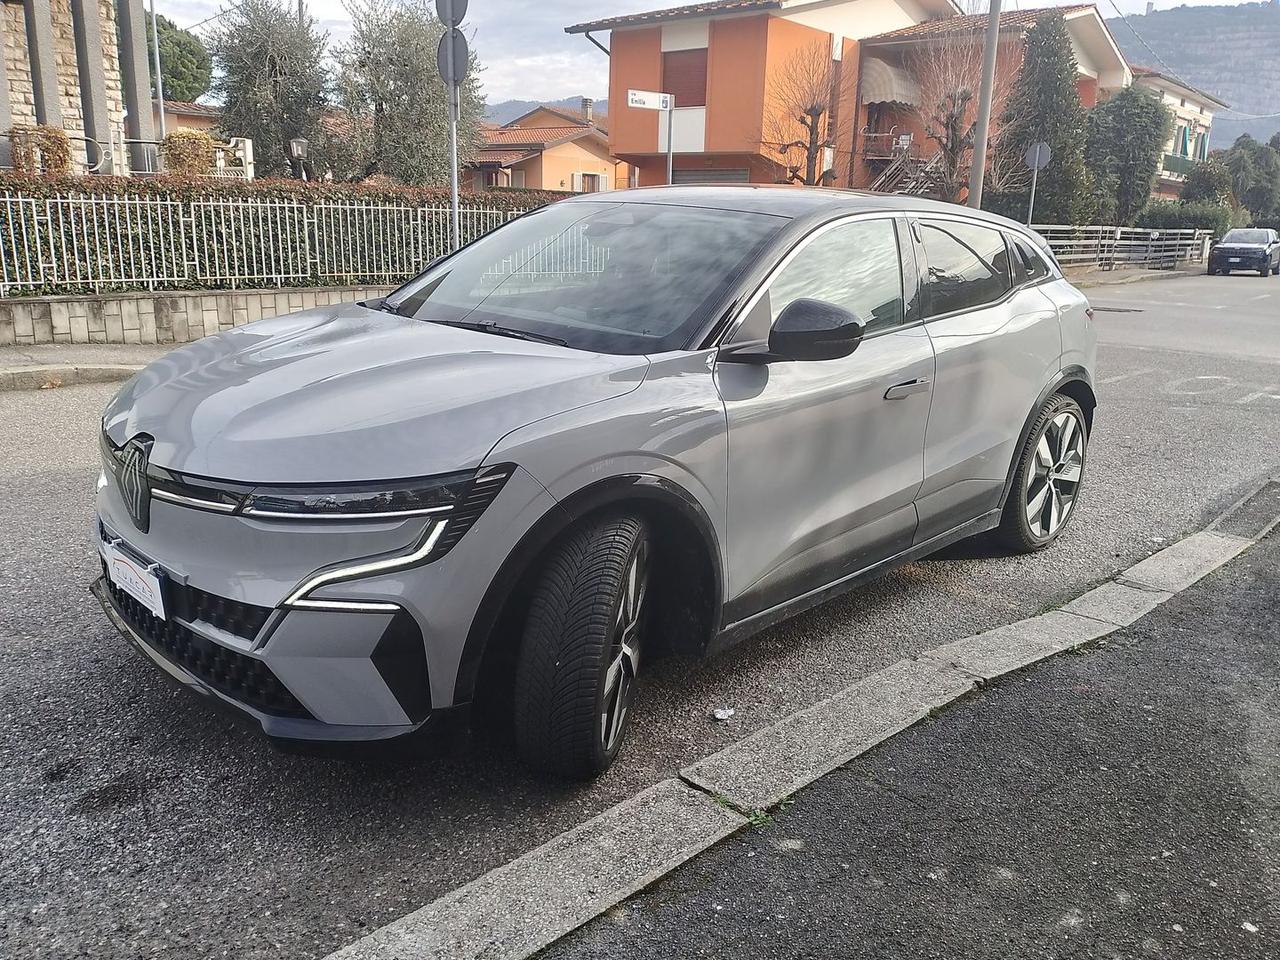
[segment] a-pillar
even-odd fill
[[[85,135],[87,139],[86,152],[89,168],[99,173],[109,174],[116,173],[113,147],[114,137],[110,125],[107,100],[100,12],[97,0],[71,0],[71,7]]]
[[[147,43],[146,16],[142,0],[116,0],[120,51],[120,66],[126,115],[125,123],[126,135],[130,140],[143,142],[133,144],[129,152],[132,159],[131,168],[135,171],[153,171],[158,168],[153,145],[154,135],[151,90],[151,77]]]

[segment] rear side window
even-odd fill
[[[785,307],[797,298],[812,298],[835,304],[855,314],[870,333],[899,326],[904,322],[903,292],[899,251],[894,223],[890,218],[847,222],[831,228],[808,243],[776,277],[769,288],[770,320],[775,321]]]
[[[1023,238],[1011,235],[1010,239],[1015,249],[1015,255],[1013,262],[1015,277],[1015,285],[1026,283],[1033,283],[1050,276],[1050,271],[1041,254],[1034,246]]]
[[[1009,255],[1003,234],[998,230],[973,224],[949,221],[920,221],[920,227],[928,268],[925,284],[926,316],[933,317],[978,307],[998,301],[1006,295],[1011,288]]]

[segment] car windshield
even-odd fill
[[[432,322],[462,324],[509,335],[549,340],[579,349],[618,354],[643,354],[683,348],[736,278],[788,220],[770,215],[648,203],[593,201],[554,204],[524,216],[484,236],[401,287],[383,301],[386,309]]]
[[[1270,240],[1268,231],[1261,229],[1235,229],[1228,232],[1223,238],[1222,243],[1265,244]]]

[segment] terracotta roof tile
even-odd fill
[[[215,105],[209,105],[186,101],[174,100],[165,98],[165,109],[174,113],[192,116],[220,117],[222,113],[222,107]]]
[[[988,13],[955,16],[927,21],[869,38],[867,42],[876,42],[976,32],[984,29],[988,21]],[[1056,11],[1065,15],[1087,11],[1094,8],[1095,4],[1081,4],[1068,6],[1001,11],[1000,20],[1001,30],[1026,30],[1031,28],[1045,15]]]
[[[479,130],[480,136],[486,146],[520,146],[540,148],[555,143],[592,132],[595,128],[585,124],[545,127],[503,127]]]
[[[475,165],[490,165],[505,166],[536,155],[537,151],[492,149],[483,148],[477,153]]]
[[[695,18],[723,13],[773,9],[781,8],[781,0],[709,0],[705,2],[603,19],[574,25],[565,28],[566,33],[582,33],[610,29],[616,27],[633,26],[659,22],[667,20]]]

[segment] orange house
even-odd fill
[[[578,192],[594,192],[627,187],[628,171],[625,164],[614,159],[610,152],[607,130],[595,121],[592,101],[584,99],[582,114],[573,114],[546,106],[538,107],[502,126],[486,126],[481,129],[482,146],[476,159],[470,165],[473,188],[478,190],[494,186],[506,186]]]
[[[911,160],[927,161],[938,149],[927,137],[925,116],[944,95],[959,86],[976,86],[989,17],[985,13],[927,21],[871,38],[863,42],[862,76],[859,85],[860,137],[850,185],[892,190],[893,165],[910,175]],[[1096,7],[1092,3],[1072,6],[1004,11],[1000,17],[1000,43],[993,100],[993,118],[1001,114],[1023,61],[1026,33],[1048,12],[1062,13],[1077,62],[1077,91],[1083,106],[1090,107],[1133,82],[1133,74]],[[970,107],[970,118],[976,111],[976,104]]]
[[[952,0],[712,0],[698,4],[583,23],[565,29],[582,34],[610,55],[611,153],[633,165],[635,185],[666,183],[667,117],[657,111],[627,107],[628,89],[672,93],[671,139],[674,181],[796,182],[806,176],[814,142],[821,144],[816,171],[825,184],[865,186],[877,181],[887,165],[903,153],[923,161],[936,152],[925,136],[921,108],[922,75],[916,51],[953,44],[957,35],[981,35],[988,17],[963,15]],[[1105,91],[1129,84],[1132,75],[1097,11],[1092,5],[1063,8],[1079,65],[1081,100],[1091,106]],[[1002,17],[1001,73],[1011,78],[1020,66],[1024,34],[1046,10],[1012,11]],[[816,89],[830,106],[807,143],[808,130],[795,119],[807,94]],[[594,34],[610,34],[607,47]]]

